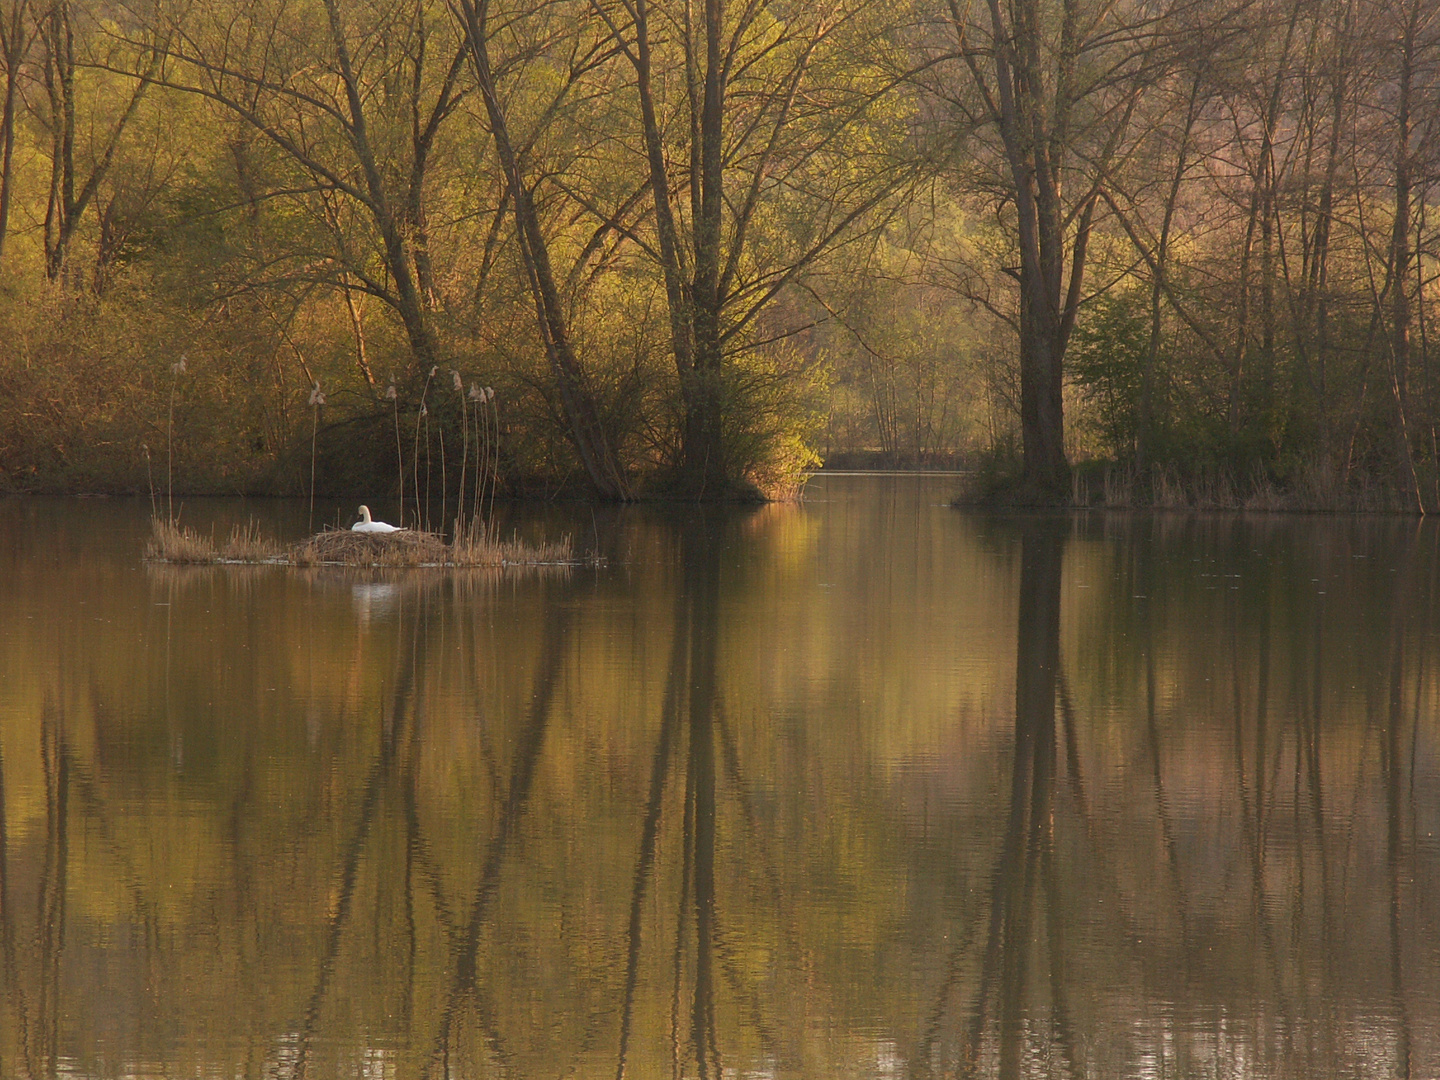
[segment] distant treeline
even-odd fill
[[[1440,404],[1432,354],[1438,230],[1427,214],[1440,170],[1440,10],[1420,0],[885,0],[546,0],[216,0],[204,3],[0,0],[0,489],[362,490],[453,487],[491,439],[505,486],[628,498],[655,493],[706,497],[785,493],[823,452],[983,466],[1014,499],[1051,502],[1084,495],[1071,463],[1111,461],[1130,485],[1235,482],[1314,492],[1322,504],[1440,509]]]

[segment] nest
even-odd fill
[[[337,564],[363,566],[406,566],[439,565],[453,562],[451,549],[438,534],[414,530],[404,530],[391,533],[364,533],[347,530],[326,530],[298,543],[288,551],[288,561],[296,565]]]

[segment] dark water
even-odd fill
[[[1170,515],[1003,518],[948,510],[945,479],[829,477],[812,482],[807,504],[741,512],[544,508],[512,524],[606,550],[607,568],[522,575],[159,568],[140,561],[149,505],[111,501],[0,501],[0,1074],[9,1077],[1376,1077],[1440,1075],[1440,562],[1436,527],[1402,520]],[[304,529],[307,507],[192,503],[185,514],[200,525],[258,516],[292,535]]]

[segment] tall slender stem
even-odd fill
[[[463,387],[463,381],[456,372],[455,377],[455,388],[459,398],[462,423],[462,456],[459,489],[457,497],[457,516],[455,524],[455,533],[457,541],[462,532],[464,521],[466,471],[468,462],[468,412]]]
[[[386,393],[392,399],[393,409],[394,426],[397,450],[397,468],[399,483],[400,524],[404,527],[405,494],[403,452],[398,415],[398,394],[392,382]]]
[[[310,478],[309,507],[309,518],[308,531],[313,533],[314,500],[315,493],[316,449],[318,431],[318,418],[319,408],[318,404],[312,407],[312,448]]]

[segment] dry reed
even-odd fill
[[[283,561],[285,553],[281,545],[262,535],[257,524],[253,521],[234,527],[228,539],[222,544],[174,521],[154,516],[152,520],[152,536],[146,548],[146,559],[179,564],[254,563],[273,563]]]

